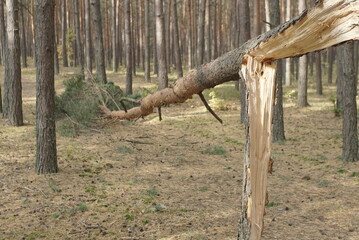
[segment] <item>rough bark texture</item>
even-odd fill
[[[350,43],[346,43],[338,47],[338,61],[341,66],[342,70],[343,103],[343,160],[350,162],[358,161],[358,142],[357,119],[357,106],[356,102],[357,86],[357,80],[355,71],[354,58],[354,43],[352,42]]]
[[[92,77],[91,76],[92,70],[92,53],[91,49],[92,43],[91,35],[90,12],[90,5],[89,1],[91,0],[85,0],[85,39],[86,57],[86,66],[88,74],[88,78]]]
[[[284,58],[306,54],[306,48],[309,51],[317,51],[340,43],[346,41],[359,38],[359,28],[356,24],[359,20],[359,2],[354,0],[344,1],[325,0],[318,2],[315,8],[308,12],[307,11],[292,20],[277,27],[247,42],[239,47],[208,63],[201,66],[196,70],[177,80],[173,88],[166,88],[146,97],[141,100],[141,106],[131,109],[126,113],[123,111],[111,111],[103,107],[104,112],[107,117],[112,117],[122,119],[133,119],[153,113],[153,109],[163,104],[167,104],[183,102],[193,95],[198,93],[207,88],[211,88],[222,83],[238,79],[238,73],[242,62],[246,62],[247,57],[243,57],[247,52],[249,56],[255,56],[256,60],[263,62],[269,62]],[[314,21],[319,26],[324,26],[325,32],[320,40],[321,44],[307,44],[318,40],[318,36],[310,31],[306,31],[302,26],[312,27]],[[336,19],[328,28],[327,22]],[[304,37],[307,46],[302,46]],[[268,52],[267,55],[263,48]],[[301,46],[298,50],[297,46]]]
[[[63,65],[64,67],[68,67],[68,63],[67,48],[66,38],[67,32],[67,12],[66,5],[67,0],[62,0],[62,53]]]
[[[159,89],[162,89],[167,88],[168,84],[167,67],[166,55],[166,51],[164,25],[163,3],[163,0],[155,0],[156,23],[156,45],[158,64],[158,73]]]
[[[84,57],[82,44],[80,26],[80,19],[79,4],[79,0],[74,0],[74,7],[75,13],[74,11],[75,17],[74,15],[75,19],[76,36],[76,40],[77,56],[78,62],[80,66],[80,70],[83,75],[84,73]]]
[[[103,35],[102,26],[101,13],[101,9],[100,0],[91,0],[92,17],[94,30],[95,46],[95,54],[96,72],[96,76],[98,81],[102,83],[107,83],[106,71],[105,60],[104,52]]]
[[[132,47],[131,26],[131,11],[130,0],[125,0],[125,4],[124,9],[125,13],[125,36],[126,56],[126,88],[125,90],[127,94],[132,94],[132,68],[133,64],[132,57],[132,52],[133,48]]]
[[[328,50],[328,83],[331,84],[333,83],[333,73],[334,57],[334,48],[332,47],[331,46]]]
[[[323,95],[322,78],[321,60],[321,52],[317,52],[315,55],[316,73],[316,93],[319,95]]]
[[[282,86],[283,72],[283,68],[282,66],[283,60],[277,60],[276,87],[276,92],[275,96],[276,96],[274,108],[273,119],[273,129],[272,127],[273,135],[273,141],[276,142],[281,141],[285,141],[284,127],[283,112],[283,90]],[[280,23],[280,13],[279,0],[271,0],[268,5],[269,9],[269,22],[274,26],[278,26]]]
[[[0,0],[0,44],[1,50],[0,48],[1,59],[1,63],[4,64],[5,62],[5,38],[6,36],[4,18],[4,9],[3,0]],[[3,101],[1,89],[1,83],[0,85],[0,113],[3,113],[3,105],[2,101]]]
[[[249,0],[239,0],[239,44],[241,45],[248,41],[250,38],[250,25],[249,4]],[[245,122],[247,117],[246,104],[246,96],[245,98],[246,93],[245,84],[243,79],[239,79],[240,87],[240,119],[241,123]]]
[[[181,51],[179,43],[179,33],[177,15],[177,2],[178,1],[174,0],[172,2],[172,9],[173,17],[172,15],[173,33],[173,40],[174,44],[175,60],[176,64],[177,78],[179,78],[183,77],[182,62],[181,55]]]
[[[116,27],[117,19],[117,13],[116,9],[117,5],[117,0],[112,0],[112,22],[111,26],[112,36],[112,60],[113,70],[114,72],[118,72],[118,66],[119,68],[118,62],[117,39],[118,35],[117,34],[117,25]]]
[[[203,62],[204,56],[204,36],[205,18],[206,0],[200,0],[199,5],[199,10],[198,28],[198,32],[197,37],[198,35],[197,44],[197,66],[202,65],[204,61]]]
[[[27,50],[26,39],[25,28],[24,11],[24,7],[23,5],[25,4],[23,0],[21,0],[20,3],[20,13],[19,15],[21,19],[21,32],[20,36],[21,40],[21,48],[22,66],[23,68],[27,68]]]
[[[20,51],[19,21],[18,14],[19,8],[18,0],[6,0],[7,18],[7,33],[5,66],[5,70],[4,93],[4,117],[8,119],[8,124],[15,126],[19,126],[23,125],[22,100],[21,70]]]
[[[144,46],[145,62],[145,82],[149,82],[151,81],[150,76],[150,33],[149,28],[150,30],[149,17],[149,0],[144,0],[144,19],[145,17],[144,25],[145,33]]]
[[[36,53],[37,57],[36,78],[36,110],[37,114],[36,123],[36,137],[37,141],[36,162],[36,172],[39,174],[55,173],[58,171],[57,160],[56,141],[55,118],[54,109],[55,111],[55,103],[54,98],[55,94],[54,85],[54,46],[54,10],[55,4],[53,0],[35,0],[36,12],[36,30],[35,34],[36,38]]]

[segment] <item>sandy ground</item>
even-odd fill
[[[34,171],[35,157],[35,69],[23,70],[23,83],[24,109],[26,124],[22,127],[9,127],[4,119],[0,119],[0,239],[199,239],[211,239],[215,240],[236,239],[241,205],[242,171],[242,161],[245,139],[243,126],[239,124],[239,112],[237,102],[229,101],[232,111],[217,111],[224,121],[222,126],[204,108],[197,97],[181,105],[173,105],[162,110],[164,119],[161,123],[155,114],[137,122],[101,121],[96,131],[88,129],[75,138],[65,137],[58,134],[58,160],[60,172],[52,175],[36,175]],[[359,239],[359,163],[344,163],[341,159],[341,119],[334,116],[329,98],[335,90],[326,88],[324,96],[318,97],[311,94],[309,99],[311,107],[300,109],[295,107],[291,98],[287,98],[285,106],[285,123],[287,142],[273,144],[274,173],[269,177],[269,205],[266,210],[263,239],[300,240],[338,239],[351,240]],[[63,80],[69,72],[57,78],[57,92],[61,91]],[[116,75],[110,75],[116,83],[123,84]],[[144,86],[139,77],[136,81],[136,87]],[[146,87],[155,86],[147,83]]]

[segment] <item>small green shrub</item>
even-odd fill
[[[221,146],[210,146],[205,149],[203,153],[213,155],[219,155],[226,156],[228,154],[226,149]]]

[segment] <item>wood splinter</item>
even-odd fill
[[[223,124],[223,121],[222,120],[211,108],[204,97],[203,93],[201,92],[197,94],[199,95],[199,96],[207,110],[222,124]]]

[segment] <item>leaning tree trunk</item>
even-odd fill
[[[19,126],[23,125],[22,98],[21,72],[20,51],[19,21],[18,14],[18,10],[19,5],[18,0],[6,0],[7,16],[7,33],[6,50],[5,74],[4,89],[4,117],[8,118],[9,124],[15,126]]]
[[[55,4],[53,0],[36,0],[35,4],[36,8],[36,26],[35,38],[37,62],[36,67],[36,110],[37,114],[36,121],[36,137],[37,141],[36,162],[36,173],[41,174],[54,173],[58,172],[56,142],[55,117],[55,104],[54,73],[54,44],[55,40],[54,25],[54,16]]]
[[[316,6],[310,11],[305,11],[301,15],[282,25],[247,42],[238,48],[209,63],[202,66],[178,80],[173,88],[166,88],[147,96],[140,101],[140,106],[126,111],[110,111],[106,107],[102,107],[105,116],[122,119],[132,119],[145,116],[154,112],[154,108],[173,103],[183,102],[195,94],[200,94],[203,90],[231,80],[238,79],[238,73],[241,67],[240,75],[244,76],[247,92],[248,120],[246,126],[247,139],[244,166],[244,178],[243,183],[241,224],[238,239],[245,240],[259,240],[263,229],[263,218],[266,200],[267,175],[271,168],[271,127],[273,111],[276,67],[273,62],[279,59],[303,55],[309,52],[318,51],[343,42],[359,38],[359,0],[324,0],[317,2]]]

